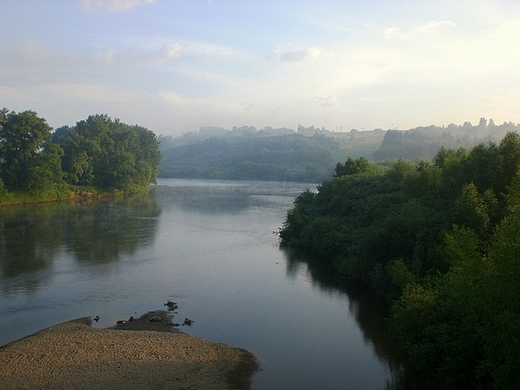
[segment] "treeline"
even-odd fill
[[[205,127],[201,127],[198,132],[190,131],[176,137],[159,135],[159,139],[161,143],[161,148],[164,150],[187,144],[191,144],[215,137],[233,138],[240,137],[260,137],[279,136],[296,133],[293,129],[283,128],[274,128],[267,126],[259,130],[258,130],[253,126],[243,126],[239,127],[235,126],[230,130],[221,127],[211,126],[207,126]]]
[[[364,280],[372,286],[376,292],[392,302],[391,327],[408,348],[411,363],[422,379],[424,388],[514,389],[520,381],[520,175],[520,135],[509,132],[500,143],[478,144],[470,150],[441,148],[431,161],[408,162],[401,159],[390,165],[372,163],[363,158],[353,159],[337,164],[335,177],[319,186],[317,192],[305,191],[296,199],[279,233],[282,244],[302,248],[313,253],[342,276]]]
[[[334,164],[338,161],[345,161],[349,156],[354,158],[363,157],[372,161],[381,161],[400,158],[407,159],[432,159],[441,147],[457,149],[461,147],[468,149],[479,143],[498,142],[507,132],[520,130],[520,126],[507,121],[498,126],[490,119],[481,118],[478,125],[474,126],[469,122],[459,125],[417,127],[406,131],[376,129],[368,131],[360,131],[353,129],[349,132],[336,132],[320,127],[299,125],[296,131],[292,129],[265,127],[259,130],[252,126],[234,127],[230,130],[219,127],[201,127],[198,132],[188,132],[176,137],[159,135],[160,147],[164,160],[159,169],[159,176],[166,177],[216,179],[280,180],[319,182],[332,178],[334,171]]]
[[[17,113],[3,108],[0,112],[0,203],[13,203],[65,198],[71,198],[73,191],[85,190],[115,193],[119,192],[126,193],[143,189],[156,180],[161,157],[156,136],[148,129],[138,126],[131,126],[112,119],[106,115],[94,115],[76,123],[74,127],[64,126],[54,131],[45,120],[32,111],[28,111]]]
[[[160,177],[194,178],[211,179],[235,179],[320,182],[333,176],[335,162],[346,158],[347,151],[344,144],[333,138],[317,134],[311,137],[306,137],[300,134],[271,135],[267,133],[252,131],[246,134],[234,132],[225,136],[214,136],[192,143],[188,143],[175,146],[165,138],[161,138],[161,148],[163,159],[159,172]]]
[[[433,126],[419,127],[404,131],[392,130],[387,131],[379,149],[373,152],[372,160],[377,161],[400,158],[407,159],[425,159],[429,160],[433,158],[441,147],[456,149],[461,147],[469,149],[478,143],[497,142],[505,136],[508,132],[519,131],[520,126],[511,122],[505,122],[498,126],[491,118],[488,123],[487,118],[480,118],[478,125],[473,126],[470,122],[466,122],[462,125],[451,124],[445,127]]]

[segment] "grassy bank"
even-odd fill
[[[81,199],[93,199],[116,196],[121,196],[126,194],[144,192],[148,190],[150,186],[136,186],[130,191],[113,190],[109,191],[93,187],[76,186],[66,185],[61,185],[41,191],[8,191],[4,189],[0,191],[0,206],[5,206],[40,203],[63,201],[69,201]]]

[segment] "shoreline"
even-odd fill
[[[251,377],[259,368],[258,359],[251,353],[243,349],[207,340],[164,328],[152,329],[149,324],[142,323],[145,328],[139,328],[139,321],[135,321],[131,330],[116,326],[104,329],[91,328],[92,321],[88,316],[55,325],[0,347],[0,381],[3,389],[83,389],[112,390],[133,388],[156,389],[251,389]]]

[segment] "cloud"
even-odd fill
[[[457,23],[450,21],[432,21],[420,26],[417,28],[417,32],[422,33],[431,34],[436,33],[441,29],[445,27],[455,27]]]
[[[400,39],[405,40],[414,38],[420,36],[440,34],[444,30],[448,28],[455,28],[457,23],[450,21],[431,21],[414,28],[410,29],[407,33],[399,28],[400,27],[394,26],[386,29],[383,34],[385,39]]]
[[[183,45],[179,43],[170,43],[152,51],[134,48],[118,51],[113,48],[100,52],[95,53],[89,57],[94,64],[99,65],[104,64],[109,65],[121,65],[125,66],[134,65],[155,65],[181,58],[183,55]]]
[[[501,58],[500,52],[510,52],[509,54],[513,54],[511,52],[518,53],[518,48],[520,33],[520,20],[509,20],[500,25],[496,28],[489,34],[489,38],[492,42],[497,43],[501,46],[498,48],[497,53]],[[494,46],[497,47],[496,43]]]
[[[165,60],[174,59],[180,57],[182,49],[183,49],[182,45],[179,43],[173,43],[165,46],[161,48],[158,52],[158,53],[161,59],[162,58],[167,59]]]
[[[11,67],[17,69],[29,67],[35,64],[46,65],[53,62],[53,53],[49,50],[41,46],[35,41],[25,41],[6,47],[0,48],[0,65]]]
[[[164,37],[157,37],[141,39],[136,39],[133,37],[122,38],[120,48],[116,49],[112,48],[108,48],[103,51],[95,53],[92,57],[99,61],[103,59],[105,63],[138,64],[139,63],[153,65],[157,65],[182,59],[194,60],[199,63],[203,63],[219,61],[244,61],[246,57],[252,56],[244,51],[238,51],[229,47],[203,43],[203,42],[179,40],[174,41],[170,38]]]
[[[136,103],[140,94],[135,92],[115,89],[109,86],[101,84],[56,83],[44,86],[47,96],[56,97],[59,99],[73,100],[79,102],[91,104],[91,103],[100,104],[121,104]]]
[[[258,111],[264,109],[267,107],[267,103],[263,102],[255,103],[247,102],[242,103],[242,107],[243,106],[245,111]]]
[[[406,37],[406,34],[396,26],[392,26],[394,27],[387,28],[384,32],[384,38],[387,39],[398,38],[402,38]]]
[[[137,6],[149,4],[154,3],[154,0],[81,0],[80,7],[83,11],[88,12],[97,12],[106,14],[110,14],[127,11]]]
[[[322,107],[326,108],[327,107],[334,107],[338,105],[338,100],[337,96],[331,95],[332,96],[320,97],[314,97],[313,99],[316,103]]]
[[[281,54],[280,58],[284,61],[294,62],[303,61],[311,59],[315,59],[321,56],[322,50],[316,47],[312,47],[314,48],[310,48],[303,50],[295,50],[286,52]]]

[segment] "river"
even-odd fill
[[[363,288],[352,282],[334,278],[325,270],[309,265],[296,253],[280,249],[275,231],[279,229],[295,197],[305,188],[315,189],[313,184],[266,182],[245,182],[162,179],[148,194],[83,203],[54,203],[0,208],[1,243],[0,252],[0,346],[46,327],[78,317],[99,315],[100,319],[94,327],[111,327],[116,321],[162,308],[167,299],[175,301],[179,307],[175,319],[181,323],[186,316],[194,320],[192,326],[182,326],[181,330],[189,334],[247,349],[259,358],[262,369],[252,379],[252,389],[405,389],[407,380],[403,374],[401,353],[389,335],[384,323],[387,308]]]

